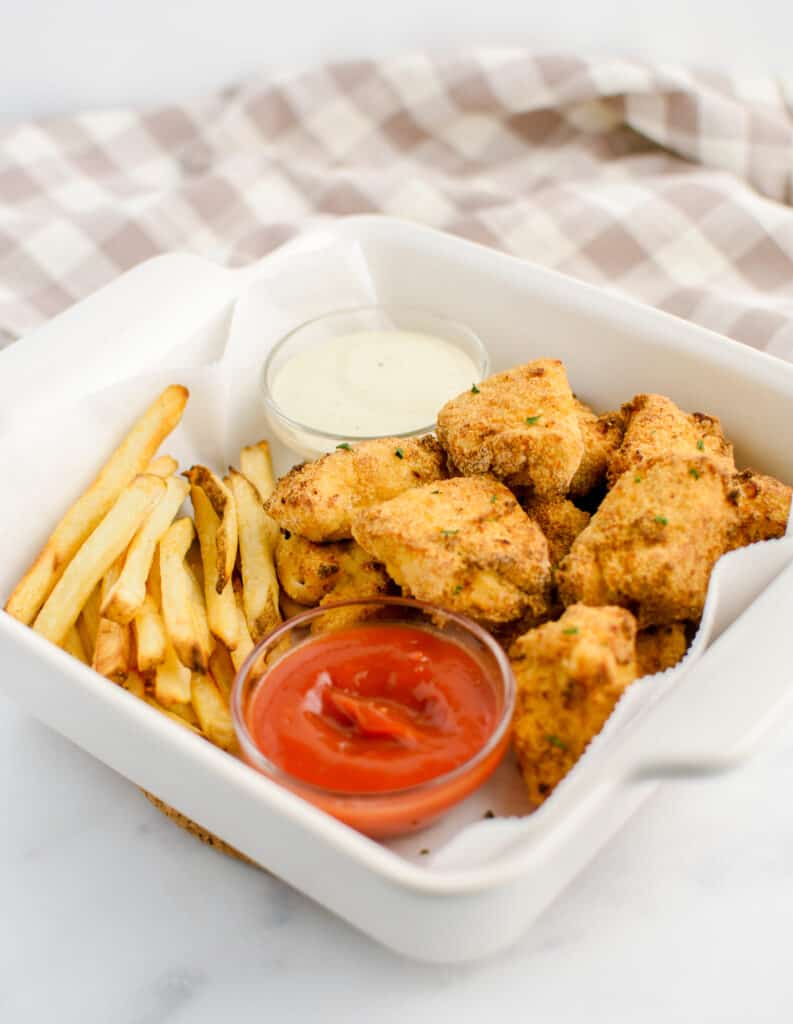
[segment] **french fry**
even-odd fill
[[[238,672],[254,645],[253,640],[249,632],[242,602],[241,588],[235,578],[235,585],[234,589],[238,615],[239,633],[237,645],[230,653],[234,669]]]
[[[120,625],[128,625],[144,602],[146,595],[146,584],[157,544],[175,517],[188,492],[187,482],[170,475],[165,481],[165,492],[138,530],[129,547],[122,570],[117,581],[104,598],[101,610],[103,616]]]
[[[170,708],[164,707],[156,697],[151,696],[135,682],[134,688],[127,686],[128,690],[147,702],[149,706],[179,725],[203,737],[203,733],[199,727],[198,721],[191,705],[174,705]],[[137,678],[142,683],[140,676],[134,673]]]
[[[175,715],[196,728],[200,728],[199,721],[191,703],[172,704],[169,708],[164,709]]]
[[[162,610],[167,633],[179,659],[186,668],[206,673],[212,644],[202,592],[193,574],[184,560],[195,536],[193,521],[187,518],[181,518],[172,523],[160,542],[160,575]]]
[[[227,485],[208,469],[197,464],[183,474],[193,487],[199,487],[204,491],[220,521],[216,534],[217,557],[217,577],[215,586],[218,593],[222,592],[232,575],[237,555],[237,520],[233,497]]]
[[[164,715],[200,734],[198,727],[198,720],[190,704],[175,704],[170,709],[165,707],[154,698],[147,694],[145,682],[141,674],[131,669],[125,683],[125,688]]]
[[[92,663],[100,617],[101,591],[101,581],[94,589],[82,609],[76,623],[89,664]]]
[[[264,510],[259,493],[251,480],[232,468],[229,477],[237,511],[240,562],[243,587],[242,593],[245,616],[254,643],[258,642],[281,621],[279,605],[279,586],[274,563],[274,554],[279,532],[277,524]]]
[[[136,476],[144,471],[162,441],[174,428],[180,419],[189,395],[186,388],[174,385],[165,389],[136,423],[112,455],[91,485],[71,507],[52,533],[37,557],[15,588],[4,608],[9,614],[28,625],[34,622],[69,565]],[[67,625],[56,642],[65,634]]]
[[[33,629],[56,644],[60,643],[69,627],[73,625],[95,586],[126,548],[143,520],[165,490],[165,484],[160,477],[149,475],[139,475],[124,489],[111,509],[83,544],[55,585],[34,622]]]
[[[92,664],[93,669],[114,682],[122,683],[127,679],[131,657],[131,639],[129,626],[121,626],[103,617],[99,624]]]
[[[162,609],[161,581],[160,572],[160,557],[159,546],[152,563],[147,584],[147,590],[150,594],[158,609]]]
[[[230,576],[223,590],[217,590],[217,538],[220,522],[205,491],[194,485],[191,489],[191,498],[194,508],[196,529],[199,540],[203,573],[204,592],[210,629],[228,648],[236,647],[239,631],[237,609]]]
[[[171,456],[166,454],[157,457],[150,462],[146,469],[147,473],[160,476],[166,478],[176,473],[178,466],[178,461]]]
[[[144,700],[146,697],[145,682],[140,673],[134,670],[130,670],[124,683],[124,688],[139,698]]]
[[[192,677],[192,703],[202,731],[211,742],[228,751],[235,743],[235,736],[228,706],[213,679],[209,676],[194,673]]]
[[[159,608],[151,594],[147,592],[144,602],[136,614],[133,623],[137,652],[137,662],[138,670],[143,673],[152,671],[165,660],[166,650],[166,633],[164,623]]]
[[[189,729],[197,734],[201,735],[197,717],[190,704],[175,703],[169,707],[164,706],[158,700],[147,693],[143,676],[133,670],[129,675],[124,687],[130,692],[144,701],[152,707],[178,724]]]
[[[273,492],[275,485],[275,481],[269,444],[265,439],[254,445],[245,447],[240,452],[240,465],[242,473],[252,482],[258,491],[263,503]]]
[[[209,628],[203,588],[198,576],[192,569],[187,560],[185,566],[191,596],[195,608],[202,641],[207,652],[207,659],[214,649],[215,639]],[[194,669],[195,672],[201,669]]]
[[[85,664],[89,664],[85,651],[81,637],[76,625],[73,625],[67,632],[61,645],[65,651]]]
[[[104,617],[100,617],[92,662],[94,670],[115,682],[122,682],[126,680],[131,660],[131,638],[129,626],[120,625]],[[103,603],[107,601],[107,596],[119,579],[125,562],[122,554],[104,576],[101,586],[101,598]]]
[[[154,688],[154,695],[159,703],[167,708],[173,705],[185,704],[191,700],[191,671],[181,663],[170,640],[166,636],[165,658],[155,667]]]
[[[197,581],[202,592],[204,591],[204,574],[200,543],[197,536],[188,551],[186,558],[186,563]]]
[[[149,696],[144,696],[145,702],[170,719],[177,724],[189,730],[203,738],[203,734],[197,726],[197,719],[195,724],[177,712],[169,709],[160,704],[157,700]]]
[[[221,643],[217,643],[210,657],[209,666],[210,674],[215,681],[220,691],[228,704],[230,696],[236,673],[231,656],[227,648]]]

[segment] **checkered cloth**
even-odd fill
[[[146,112],[112,111],[19,125],[0,131],[0,342],[12,340],[138,262],[165,250],[190,250],[220,262],[239,265],[259,258],[297,232],[346,213],[380,212],[422,222],[499,248],[653,304],[781,356],[793,359],[793,208],[793,100],[793,83],[743,80],[627,61],[530,55],[522,51],[487,51],[450,59],[414,55],[374,62],[346,63],[300,73],[273,74],[203,100]]]

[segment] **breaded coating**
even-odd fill
[[[682,659],[686,652],[688,645],[685,623],[678,622],[666,626],[652,627],[638,631],[636,639],[636,656],[639,676],[653,675],[673,667]]]
[[[592,606],[615,605],[626,607],[636,615],[640,628],[700,618],[713,565],[726,550],[737,512],[728,497],[731,481],[707,455],[687,458],[672,455],[655,459],[638,470],[621,475],[556,572],[559,596],[566,606],[580,601]]]
[[[356,510],[387,500],[412,487],[445,477],[445,456],[435,437],[428,436],[417,439],[383,438],[364,442],[326,455],[315,461],[295,467],[279,481],[264,507],[281,527],[315,542],[337,541],[351,538],[351,519]]]
[[[516,709],[513,719],[513,743],[530,798],[537,805],[543,802],[581,756],[592,738],[599,733],[625,688],[637,677],[635,654],[636,623],[632,615],[622,608],[610,607],[593,608],[578,604],[570,607],[557,622],[548,623],[523,635],[512,645],[509,654],[517,685]]]
[[[625,418],[621,411],[605,413],[599,416],[577,398],[575,403],[584,446],[584,454],[569,487],[569,495],[574,498],[583,497],[605,482],[608,462],[622,443],[625,426]]]
[[[563,364],[559,360],[543,359],[493,375],[478,386],[446,403],[438,414],[437,433],[453,464],[464,475],[492,474],[509,485],[530,486],[536,496],[548,498],[565,494],[582,459],[584,448],[576,409]]]
[[[527,614],[540,617],[546,610],[550,583],[550,566],[547,543],[539,527],[523,511],[510,491],[491,476],[459,477],[412,489],[385,503],[359,511],[353,521],[353,534],[358,543],[386,566],[387,572],[406,592],[418,598],[470,616],[490,625],[509,622]]]
[[[550,501],[529,498],[523,504],[524,509],[532,520],[537,523],[545,536],[548,543],[551,565],[556,567],[570,550],[575,539],[586,527],[591,519],[590,514],[576,507],[571,501],[562,498]]]
[[[626,421],[624,437],[620,447],[608,460],[608,480],[610,487],[624,473],[630,470],[641,470],[646,463],[656,456],[678,454],[685,457],[701,453],[710,457],[727,473],[735,473],[732,444],[724,437],[719,419],[702,413],[685,414],[669,397],[653,394],[639,394],[621,408]]]
[[[335,600],[383,595],[389,592],[390,582],[383,566],[377,562],[354,541],[335,542],[320,545],[294,534],[287,537],[282,535],[278,541],[275,552],[275,565],[280,584],[288,597],[304,606],[314,606],[327,599]]]
[[[730,496],[735,503],[738,515],[738,521],[729,543],[731,549],[765,540],[782,537],[786,531],[791,505],[791,488],[772,477],[747,469],[735,475]]]

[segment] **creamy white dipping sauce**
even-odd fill
[[[474,361],[456,346],[442,339],[416,332],[402,330],[356,331],[330,339],[321,345],[294,355],[275,374],[271,388],[272,397],[286,416],[316,430],[343,437],[383,436],[406,433],[434,424],[438,411],[447,400],[468,389],[479,379],[479,371]]]

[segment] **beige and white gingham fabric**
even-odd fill
[[[531,55],[523,51],[487,51],[446,59],[417,55],[267,76],[200,101],[145,112],[107,111],[0,129],[0,345],[17,337],[131,266],[164,250],[189,250],[230,265],[255,260],[298,232],[339,215],[376,211],[421,222],[497,247],[650,303],[787,358],[793,357],[793,86],[773,79],[751,81],[618,60]]]

